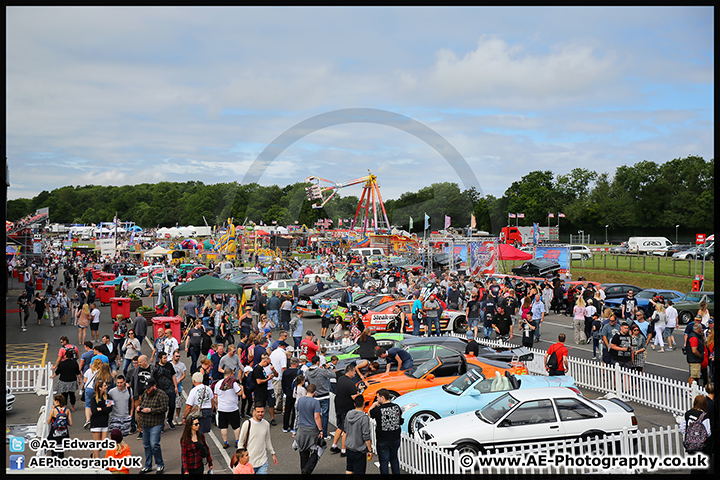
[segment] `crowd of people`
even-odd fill
[[[332,325],[329,304],[322,304],[320,338],[303,326],[303,314],[296,310],[300,285],[339,273],[333,261],[343,258],[332,253],[313,266],[305,266],[288,259],[278,259],[275,267],[286,268],[298,281],[288,295],[265,295],[257,284],[246,305],[236,295],[212,294],[188,297],[180,308],[183,332],[178,337],[169,326],[152,334],[145,318],[138,312],[134,319],[114,318],[112,333],[100,336],[101,315],[85,267],[102,269],[112,261],[90,257],[48,258],[41,264],[19,265],[25,289],[18,299],[23,332],[32,306],[39,324],[48,319],[51,326],[71,324],[78,327],[77,347],[63,335],[53,373],[58,379],[54,407],[47,418],[53,437],[68,436],[78,397],[84,404],[85,424],[95,439],[119,438],[118,447],[108,452],[93,452],[93,456],[111,455],[117,458],[131,454],[123,438],[136,433],[143,442],[145,463],[140,473],[165,471],[160,437],[165,429],[183,428],[180,444],[183,474],[212,471],[213,463],[206,439],[215,418],[225,449],[233,448],[232,465],[234,473],[266,473],[278,460],[269,433],[281,420],[283,432],[294,436],[293,447],[299,451],[301,473],[311,473],[325,449],[347,458],[346,473],[363,474],[368,460],[378,454],[381,473],[399,473],[397,455],[403,414],[382,388],[367,414],[356,384],[378,367],[378,358],[401,371],[412,367],[412,358],[402,349],[380,349],[356,311],[346,326],[341,320]],[[540,339],[542,323],[551,311],[573,315],[573,338],[577,344],[593,342],[593,359],[601,353],[603,362],[643,370],[648,345],[659,352],[678,347],[672,332],[677,326],[677,313],[669,300],[653,298],[649,322],[630,292],[622,304],[621,321],[604,304],[603,291],[586,282],[568,292],[559,276],[544,281],[481,279],[449,272],[414,275],[411,270],[358,263],[346,270],[347,300],[357,291],[382,292],[413,300],[410,316],[396,308],[395,326],[402,332],[411,321],[413,334],[438,335],[443,309],[464,310],[468,325],[469,349],[477,348],[476,338],[511,340],[518,334],[527,347]],[[690,380],[712,385],[714,322],[704,308],[685,331],[682,344],[689,366]],[[337,359],[326,359],[328,344],[359,343],[361,360],[340,372],[334,370]],[[564,333],[545,355],[549,375],[568,374]],[[370,444],[370,418],[375,421],[377,453]],[[44,296],[33,290],[37,278],[45,279],[47,287]],[[336,419],[329,419],[331,391],[335,396]],[[183,382],[188,377],[193,386],[183,397]],[[333,435],[329,432],[330,420],[336,427]],[[151,349],[143,342],[153,336]],[[258,265],[260,270],[274,267]]]

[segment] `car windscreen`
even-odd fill
[[[499,397],[484,408],[475,412],[478,417],[482,420],[492,424],[496,423],[503,416],[518,403],[518,400],[508,393]]]
[[[692,293],[688,293],[681,299],[677,301],[680,302],[687,302],[698,303],[702,300],[703,294],[696,293],[690,292]]]
[[[405,374],[411,377],[418,379],[422,377],[430,371],[434,369],[439,364],[439,360],[437,358],[433,358],[416,367],[406,370]]]
[[[656,293],[652,291],[648,291],[646,290],[641,292],[640,292],[635,295],[636,298],[651,299],[654,297]]]
[[[477,381],[485,378],[482,374],[480,370],[469,370],[468,372],[462,375],[449,384],[443,386],[443,390],[454,395],[459,395],[472,386]]]

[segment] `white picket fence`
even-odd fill
[[[46,366],[38,365],[10,365],[6,364],[6,382],[8,386],[14,394],[25,393],[35,393],[39,395],[44,395],[47,391],[50,378],[52,364],[48,363]]]
[[[684,382],[642,372],[621,369],[619,365],[607,365],[599,361],[568,356],[569,375],[573,377],[577,386],[606,394],[612,394],[623,400],[630,401],[677,415],[681,415],[691,408],[693,400],[698,394],[705,394],[704,388],[698,386],[696,382],[691,386]],[[547,375],[544,360],[546,351],[535,348],[528,348],[534,355],[533,360],[525,363],[530,374],[539,375]],[[504,347],[517,348],[517,345],[495,340],[488,340],[477,338],[479,344],[492,347]],[[451,336],[466,338],[462,335],[451,333]]]
[[[37,437],[41,439],[46,439],[49,433],[50,426],[47,422],[47,418],[53,407],[54,399],[54,391],[53,378],[48,377],[47,382],[47,391],[45,403],[40,409],[36,432]],[[47,455],[46,449],[41,448],[37,451],[36,456],[43,456]],[[47,364],[48,371],[52,364]]]

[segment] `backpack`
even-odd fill
[[[254,380],[253,371],[249,371],[245,378],[245,387],[248,392],[251,392],[255,390],[256,384]]]
[[[240,350],[240,363],[243,365],[248,365],[248,351],[249,347],[246,347]]]
[[[61,412],[59,408],[58,411],[52,423],[52,427],[53,437],[63,437],[68,436],[68,418],[67,409]]]
[[[695,422],[689,424],[686,429],[683,444],[687,452],[702,451],[707,446],[708,436],[705,426],[702,424],[705,418],[705,413],[704,411]]]
[[[76,358],[76,354],[74,346],[68,343],[63,347],[64,351],[64,359],[75,358]]]
[[[552,370],[556,370],[558,367],[558,358],[556,352],[557,351],[553,351],[548,358],[547,363],[547,367]]]

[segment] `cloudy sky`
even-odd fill
[[[378,176],[384,199],[440,181],[456,182],[463,188],[475,185],[484,193],[501,196],[513,181],[534,170],[552,170],[557,176],[579,167],[612,174],[618,166],[647,160],[659,163],[690,155],[714,158],[714,10],[710,8],[22,8],[6,8],[6,149],[10,174],[9,200],[68,185],[112,185],[195,180],[209,183],[256,180],[265,185],[286,185],[314,175],[341,183],[367,174],[368,169]],[[360,196],[359,186],[341,192]]]

